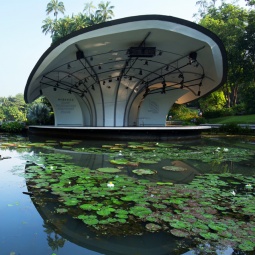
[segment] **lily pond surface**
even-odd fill
[[[1,194],[0,207],[1,222],[0,231],[0,255],[94,255],[98,254],[115,255],[156,255],[233,254],[255,254],[255,137],[231,138],[203,138],[193,141],[167,142],[129,142],[70,140],[52,140],[35,137],[9,136],[1,134],[0,139],[0,190]]]

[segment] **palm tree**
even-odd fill
[[[56,21],[57,19],[58,12],[62,12],[60,13],[64,14],[65,8],[63,2],[58,2],[58,0],[52,0],[47,4],[46,11],[47,15],[48,15],[52,12],[53,12],[55,17],[56,17]]]
[[[42,28],[42,32],[46,34],[45,35],[50,32],[52,35],[54,31],[55,22],[49,17],[47,17],[44,21],[43,19],[43,24],[41,28]]]
[[[108,0],[106,3],[102,2],[101,1],[98,5],[98,10],[96,12],[96,17],[97,15],[101,17],[103,23],[104,22],[110,20],[111,20],[114,15],[113,10],[114,6],[110,6],[110,2]]]
[[[85,4],[84,10],[83,10],[89,17],[91,14],[91,10],[93,10],[97,8],[94,6],[92,1],[90,2]]]

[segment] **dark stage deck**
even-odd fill
[[[196,139],[201,137],[201,132],[205,131],[211,128],[210,126],[192,126],[152,127],[70,127],[64,126],[60,127],[52,126],[29,126],[29,135],[39,135],[55,137],[68,138],[74,138],[96,140],[177,140]]]

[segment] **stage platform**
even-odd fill
[[[212,128],[209,126],[184,126],[150,127],[146,126],[140,127],[77,127],[63,126],[59,127],[55,126],[44,126],[29,126],[28,131],[29,135],[35,135],[66,138],[77,139],[102,140],[166,140],[180,140],[195,139],[200,138],[203,131],[207,131]]]

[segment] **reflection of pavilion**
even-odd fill
[[[80,30],[73,33],[55,43],[44,53],[35,66],[28,79],[25,90],[25,100],[29,103],[42,95],[48,98],[54,108],[55,118],[55,127],[100,127],[165,126],[165,118],[173,103],[183,104],[194,100],[211,92],[223,84],[226,79],[226,59],[224,47],[216,35],[204,28],[194,23],[168,16],[149,15],[121,19],[108,22]]]
[[[142,235],[117,237],[98,237],[88,229],[82,221],[74,219],[70,215],[57,214],[55,211],[55,207],[57,206],[57,202],[53,202],[49,199],[45,202],[41,204],[40,197],[37,201],[36,197],[31,197],[32,200],[36,208],[45,222],[47,222],[47,225],[63,238],[79,246],[107,255],[128,255],[132,254],[155,255],[167,255],[173,251],[176,246],[176,239],[172,238],[170,235],[157,233],[147,233]]]

